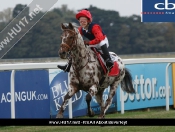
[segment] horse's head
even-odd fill
[[[62,23],[61,26],[61,30],[62,28],[63,32],[61,36],[61,41],[62,41],[60,45],[60,48],[58,52],[59,56],[63,59],[66,59],[70,51],[74,49],[76,43],[77,37],[77,33],[74,27],[71,23],[67,24],[66,25]]]

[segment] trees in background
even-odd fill
[[[13,10],[13,15],[12,15],[14,19],[22,10],[25,10],[23,9],[27,8],[26,15],[30,14],[29,13],[29,7],[26,6],[28,5],[17,4]]]
[[[8,9],[4,9],[4,10],[0,12],[0,22],[3,23],[7,23],[12,19],[13,9],[11,8],[6,8]]]
[[[144,53],[167,52],[175,52],[175,47],[174,45],[175,41],[175,23],[141,23],[141,16],[134,15],[127,17],[121,17],[119,13],[115,11],[109,10],[105,10],[92,6],[88,8],[91,12],[93,17],[93,21],[100,24],[108,38],[110,45],[109,49],[114,52],[118,54],[129,54]],[[46,14],[27,34],[3,57],[6,58],[26,58],[49,57],[58,57],[58,52],[59,46],[61,42],[60,37],[62,31],[61,31],[60,27],[61,23],[66,22],[78,22],[75,18],[75,11],[71,10],[65,5],[60,8],[56,8]],[[14,9],[11,16],[15,17],[27,6],[25,5],[18,4]],[[6,16],[6,21],[1,21],[6,15],[0,14],[0,31],[7,25],[7,19],[9,22],[12,17],[10,19]]]

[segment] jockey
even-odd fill
[[[102,56],[106,63],[107,69],[111,69],[113,66],[113,61],[111,59],[108,49],[109,45],[107,37],[102,30],[102,28],[97,24],[92,22],[92,16],[90,12],[86,9],[84,9],[82,10],[76,14],[76,19],[79,21],[80,25],[79,30],[80,34],[88,39],[83,42],[90,47],[94,47],[99,50],[102,54]],[[58,65],[57,67],[67,72],[69,72],[71,66],[71,62],[69,60],[69,63],[67,65],[63,66]]]

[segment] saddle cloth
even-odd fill
[[[109,72],[108,76],[118,76],[119,72],[120,71],[119,66],[117,62],[117,57],[115,53],[111,52],[109,52],[112,60],[114,63],[113,69],[112,67],[111,70]],[[103,58],[102,57],[100,52],[99,52],[94,48],[91,49],[95,52],[95,53],[102,68],[105,74],[107,74],[107,69],[106,64]]]

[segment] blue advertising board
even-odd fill
[[[58,69],[50,69],[48,70],[38,70],[20,71],[16,71],[15,76],[15,114],[16,118],[51,118],[55,118],[58,112],[63,101],[64,97],[68,90],[68,73],[62,71]],[[130,71],[132,75],[133,79],[133,84],[137,94],[128,94],[124,92],[124,103],[125,110],[130,110],[151,107],[162,106],[166,106],[165,93],[165,70],[168,63],[158,63],[154,64],[143,64],[125,65]],[[4,71],[0,73],[0,118],[11,118],[11,106],[10,104],[11,100],[10,85],[10,81],[11,71]],[[80,91],[73,96],[72,99],[73,117],[80,116],[85,116],[87,113],[87,105],[85,100],[87,92]],[[112,104],[107,112],[113,112],[121,110],[120,96],[120,89],[118,88],[115,96],[114,96]],[[173,69],[169,68],[169,85],[170,91],[169,97],[170,105],[173,105],[172,80],[172,70]],[[94,97],[91,102],[91,106],[95,114],[99,114],[101,108]],[[108,98],[109,88],[104,90],[103,99],[104,101]],[[64,117],[68,117],[68,103],[66,109],[64,113]]]
[[[63,101],[64,97],[66,94],[68,90],[68,73],[66,73],[58,69],[49,69],[49,73],[50,89],[50,111],[52,118],[55,118],[60,108]],[[84,98],[86,93],[80,90],[80,91],[75,94],[72,98],[72,108],[73,116],[81,116],[86,115],[86,107],[85,98]],[[64,113],[64,117],[69,117],[68,113],[68,103]]]
[[[167,64],[168,63],[158,63],[156,64],[141,64],[127,65],[126,67],[130,70],[131,74],[132,74],[134,87],[136,91],[136,94],[129,94],[125,92],[124,93],[124,108],[125,110],[129,110],[143,108],[153,107],[164,106],[166,105],[165,94],[165,81],[166,77],[165,75],[165,71]],[[169,98],[169,102],[171,106],[173,104],[172,85],[172,70],[173,69],[169,68],[169,89],[170,87],[169,93],[170,91]],[[119,91],[122,89],[118,89],[117,92],[117,110],[119,111],[121,110],[120,95],[121,92]]]
[[[175,12],[175,4],[174,0],[141,0],[142,6],[141,4],[142,14],[142,22],[175,22],[175,16],[174,18]]]
[[[11,96],[10,98],[10,94],[6,94],[6,95],[2,93],[8,93],[10,90],[10,81],[11,71],[3,71],[5,72],[0,72],[0,118],[9,118],[11,117],[11,113],[10,109],[11,107],[10,103],[6,103],[9,102],[10,102]]]
[[[53,118],[55,118],[60,108],[64,98],[68,90],[68,73],[62,71],[58,69],[49,69],[49,73],[50,89],[50,109],[52,117]],[[79,92],[75,94],[72,98],[72,107],[73,117],[79,116],[83,116],[87,115],[87,106],[85,98],[86,98],[87,93],[81,90]],[[95,114],[99,114],[100,110],[100,107],[95,98],[93,97],[91,102],[91,106]],[[107,112],[112,112],[116,111],[116,97],[115,95],[112,104]],[[105,90],[104,93],[103,97],[104,101],[107,99],[109,91],[109,88]],[[63,115],[65,118],[69,117],[68,113],[68,103],[67,106]]]
[[[15,118],[50,118],[50,101],[49,86],[48,71],[46,70],[30,70],[28,71],[16,71],[15,76]],[[0,89],[1,108],[5,109],[8,113],[3,115],[0,114],[0,117],[5,118],[11,118],[11,113],[10,116],[8,111],[12,110],[11,109],[10,104],[11,100],[10,85],[10,76],[11,72],[5,73],[2,72],[0,75],[1,78],[4,78],[2,74],[8,74],[6,75],[5,76],[5,80],[1,85],[2,89]]]

